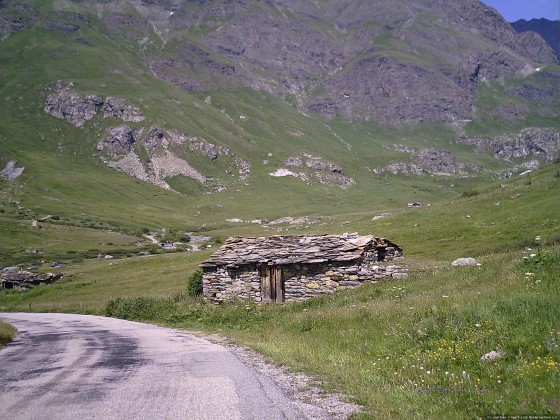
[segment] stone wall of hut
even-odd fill
[[[329,293],[333,293],[339,290],[351,289],[361,285],[363,283],[374,283],[382,279],[392,278],[394,274],[396,278],[403,278],[402,267],[397,265],[385,265],[379,264],[373,265],[351,264],[305,264],[303,265],[294,265],[284,267],[285,290],[285,301],[302,301],[321,294]]]
[[[318,295],[356,287],[366,282],[374,283],[382,279],[404,279],[407,275],[400,266],[389,263],[379,263],[373,258],[356,261],[348,263],[331,263],[297,264],[283,265],[284,291],[285,301],[302,301]],[[216,303],[231,299],[251,300],[255,302],[262,302],[261,276],[259,267],[255,264],[233,269],[218,267],[213,270],[205,270],[203,278],[204,297]]]
[[[221,266],[214,269],[204,269],[203,278],[203,297],[217,303],[232,299],[251,300],[257,302],[261,302],[262,300],[260,271],[256,265],[248,265],[238,268],[228,268]]]

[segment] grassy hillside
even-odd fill
[[[406,281],[377,283],[334,295],[281,306],[235,302],[220,306],[208,305],[185,295],[186,280],[213,250],[108,260],[88,260],[65,267],[66,278],[58,283],[24,292],[0,290],[0,310],[65,311],[108,315],[224,334],[237,342],[252,347],[276,362],[317,376],[327,387],[343,392],[366,408],[357,418],[408,418],[412,416],[468,418],[498,413],[523,413],[558,414],[560,355],[558,278],[560,274],[558,199],[560,191],[560,165],[554,164],[533,174],[468,190],[465,195],[421,208],[400,211],[382,220],[371,221],[371,212],[347,214],[345,229],[386,236],[403,246],[411,276]],[[481,265],[477,267],[451,267],[450,262],[460,256],[475,256]],[[340,220],[328,220],[318,231],[340,231]],[[504,352],[502,359],[481,362],[480,358],[490,351]],[[262,226],[238,226],[236,233],[257,233]]]
[[[468,256],[478,258],[546,245],[551,246],[560,243],[558,205],[560,194],[560,164],[554,164],[528,175],[477,187],[469,186],[462,195],[417,209],[398,209],[380,220],[372,220],[378,213],[374,211],[353,211],[309,225],[291,225],[287,223],[267,227],[250,223],[223,224],[213,232],[219,238],[235,235],[256,235],[282,233],[335,233],[356,231],[362,234],[370,233],[388,238],[403,247],[406,261],[412,270],[431,271],[434,266],[445,265],[456,258]],[[177,253],[132,257],[140,250],[150,250],[136,246],[137,237],[84,226],[75,226],[65,219],[40,221],[41,229],[32,228],[26,221],[20,220],[15,224],[0,215],[0,225],[8,240],[0,250],[20,255],[29,264],[41,259],[66,261],[70,264],[62,270],[69,274],[67,279],[55,285],[23,293],[6,291],[1,294],[0,309],[25,309],[30,301],[35,309],[42,310],[49,308],[74,311],[81,309],[88,312],[100,312],[111,297],[151,295],[169,296],[183,290],[185,280],[214,249],[208,248],[201,252]],[[45,254],[29,254],[14,244],[35,243]],[[99,254],[115,252],[116,259],[108,260],[94,258]],[[47,271],[51,268],[44,266],[40,271]]]

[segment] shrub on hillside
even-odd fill
[[[203,292],[203,274],[201,270],[197,270],[188,278],[187,283],[187,295],[194,297],[201,296]]]
[[[480,194],[479,191],[475,190],[466,190],[468,191],[464,191],[461,195],[461,197],[467,198],[477,196]]]
[[[105,316],[129,320],[158,320],[168,315],[176,310],[176,303],[171,299],[167,299],[156,297],[141,296],[134,298],[115,298],[110,300],[105,307]]]
[[[0,321],[0,349],[4,345],[10,342],[15,338],[16,334],[16,329],[12,326],[2,321]]]

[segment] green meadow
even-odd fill
[[[206,247],[204,251],[135,256],[112,259],[83,259],[62,268],[66,275],[59,283],[23,292],[10,290],[0,291],[0,311],[57,311],[99,314],[221,335],[264,354],[271,362],[310,374],[323,382],[327,389],[341,392],[365,408],[356,418],[397,418],[424,417],[467,418],[516,413],[558,414],[560,337],[558,280],[560,273],[558,197],[560,188],[560,164],[554,164],[527,176],[471,187],[464,194],[417,209],[404,209],[380,220],[372,221],[377,212],[358,212],[344,215],[349,223],[341,226],[340,219],[326,220],[320,231],[340,232],[341,228],[384,236],[402,245],[410,277],[403,281],[388,281],[302,302],[276,306],[234,301],[217,307],[187,295],[187,280],[214,249]],[[451,260],[464,256],[476,257],[479,267],[451,267]],[[262,226],[241,225],[235,234],[264,234]],[[493,350],[503,355],[499,359],[485,361],[480,358]],[[214,232],[224,236],[234,232],[229,229]]]

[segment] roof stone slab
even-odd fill
[[[309,264],[331,262],[347,262],[360,259],[367,250],[392,247],[397,250],[401,250],[398,246],[384,239],[371,235],[361,236],[356,233],[339,235],[278,235],[267,237],[231,237],[207,260],[200,266],[208,268],[221,266],[236,267],[252,264],[282,265],[291,264]]]

